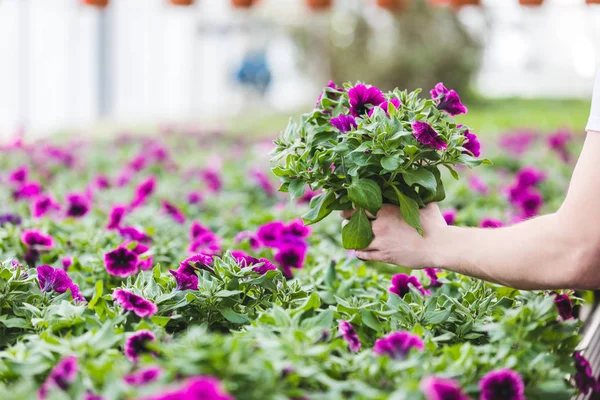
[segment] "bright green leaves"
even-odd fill
[[[397,195],[401,214],[405,221],[411,226],[415,228],[420,235],[423,235],[423,230],[420,221],[419,206],[417,202],[413,199],[407,196],[400,191],[394,185],[393,187]]]
[[[358,207],[364,208],[372,214],[376,215],[382,205],[382,193],[378,184],[374,181],[370,179],[354,179],[352,183],[348,188],[348,198]]]
[[[404,180],[407,185],[411,186],[417,184],[422,186],[426,189],[432,192],[436,192],[437,184],[436,179],[433,173],[425,169],[419,169],[413,170],[406,171],[402,173]]]
[[[354,250],[366,248],[372,242],[373,235],[370,222],[366,215],[365,211],[363,209],[359,208],[352,216],[347,224],[342,228],[342,244],[345,249],[352,249]]]
[[[331,213],[332,209],[328,208],[336,199],[335,194],[330,191],[326,191],[312,199],[310,204],[312,209],[302,216],[302,219],[305,225],[313,224],[320,221]]]

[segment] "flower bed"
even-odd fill
[[[578,391],[595,391],[597,382],[576,349],[580,323],[572,317],[573,293],[523,292],[432,269],[413,272],[384,265],[365,265],[341,247],[339,219],[306,228],[298,220],[313,193],[308,190],[294,205],[277,192],[264,157],[272,145],[194,132],[168,131],[151,138],[120,137],[113,141],[35,143],[29,146],[19,142],[4,148],[0,159],[1,173],[0,199],[4,206],[0,220],[0,398],[165,399],[369,398],[444,399],[568,399]],[[503,138],[498,155],[483,150],[497,165],[485,168],[446,187],[445,215],[450,224],[500,226],[559,206],[572,168],[567,135],[553,135],[548,147],[535,135],[519,132]]]

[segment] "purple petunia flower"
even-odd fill
[[[78,364],[76,356],[67,356],[58,362],[52,370],[49,375],[41,386],[38,393],[38,399],[45,400],[50,389],[54,387],[64,391],[66,391],[75,380],[78,372]]]
[[[417,141],[424,145],[428,146],[436,150],[443,150],[447,148],[447,145],[435,130],[426,122],[418,121],[414,121],[412,124],[413,134]]]
[[[555,296],[554,303],[556,307],[560,317],[563,320],[573,319],[574,317],[572,313],[573,311],[573,306],[570,298],[568,294],[560,294],[553,292]]]
[[[314,191],[309,187],[307,187],[304,193],[298,200],[299,203],[304,203],[309,204],[312,199],[313,198],[322,193],[320,192],[322,191]]]
[[[117,229],[119,233],[124,239],[146,244],[152,241],[151,237],[145,233],[133,227],[121,227]]]
[[[481,391],[480,400],[525,400],[524,389],[524,383],[519,373],[510,369],[500,369],[498,370],[492,371],[483,376],[479,382],[479,387]]]
[[[6,213],[8,214],[0,214],[0,226],[6,225],[7,224],[11,224],[16,226],[21,224],[22,221],[20,216],[10,213]]]
[[[348,94],[350,101],[350,110],[353,116],[358,117],[362,116],[369,111],[368,106],[378,106],[386,100],[383,94],[378,88],[371,86],[367,86],[363,84],[359,84],[349,90]]]
[[[139,261],[138,256],[134,251],[130,250],[123,246],[119,246],[118,248],[109,252],[104,255],[104,261],[107,272],[112,275],[124,278],[138,272],[138,263]]]
[[[99,189],[107,189],[111,187],[110,181],[106,176],[102,175],[98,175],[94,180],[94,186]]]
[[[472,153],[474,157],[479,157],[481,154],[481,145],[476,135],[472,133],[468,130],[466,130],[464,134],[465,138],[466,138],[466,142],[463,143],[463,147],[471,153]]]
[[[282,236],[292,236],[298,239],[302,239],[310,236],[311,232],[310,227],[304,225],[304,223],[300,220],[296,220],[291,222],[285,226],[282,232]]]
[[[255,272],[261,275],[263,275],[272,270],[277,270],[277,267],[269,260],[265,258],[259,258],[257,264],[263,264],[261,265],[254,265],[252,269]]]
[[[206,233],[212,233],[212,231],[207,227],[196,221],[193,221],[190,230],[190,240],[194,240]]]
[[[576,368],[575,381],[576,385],[580,393],[585,395],[592,391],[596,391],[598,388],[598,380],[594,378],[591,366],[589,362],[583,355],[581,352],[575,352],[573,355],[575,362],[575,370]]]
[[[152,269],[153,261],[153,257],[154,256],[150,255],[143,258],[139,258],[138,263],[138,268],[143,271],[144,271]]]
[[[546,177],[546,174],[542,171],[530,166],[526,166],[519,170],[516,176],[517,182],[517,186],[522,188],[526,188],[537,185],[543,181]]]
[[[42,292],[47,292],[54,291],[58,293],[64,293],[68,290],[70,290],[73,299],[77,301],[85,301],[84,297],[81,295],[79,287],[75,285],[64,269],[56,269],[47,265],[43,265],[36,268],[38,275],[38,283]]]
[[[142,386],[152,382],[158,379],[162,373],[162,369],[159,367],[150,367],[139,370],[133,373],[128,374],[124,376],[124,381],[130,385],[135,386]]]
[[[255,182],[267,195],[271,196],[275,195],[275,189],[271,183],[269,179],[265,173],[257,169],[251,170],[250,176]]]
[[[361,345],[359,338],[356,332],[351,323],[344,320],[340,320],[338,325],[338,329],[340,334],[344,340],[348,343],[348,347],[351,352],[356,352],[360,351]]]
[[[442,286],[442,284],[438,279],[438,275],[437,277],[438,270],[434,268],[424,268],[424,271],[430,280],[430,287],[438,287]]]
[[[393,104],[394,108],[397,109],[399,108],[401,103],[399,99],[397,98],[393,98],[389,101],[385,101],[378,106],[382,109],[383,109],[387,116],[389,117],[389,103]],[[369,117],[371,117],[374,111],[373,107],[368,113]]]
[[[571,140],[571,136],[569,132],[564,130],[560,130],[555,133],[547,137],[547,142],[550,149],[557,153],[564,162],[568,162],[570,159],[570,157],[567,146],[570,140]]]
[[[199,376],[188,380],[184,386],[177,390],[145,398],[142,400],[191,400],[195,399],[212,400],[234,400],[233,396],[230,396],[223,390],[219,381],[213,377],[205,376]]]
[[[337,129],[342,133],[346,133],[352,130],[357,128],[357,124],[354,117],[349,115],[340,115],[337,117],[330,119],[330,123]]]
[[[433,100],[435,100],[437,104],[437,108],[440,110],[445,111],[450,115],[453,116],[467,113],[467,109],[462,103],[458,94],[453,90],[448,90],[440,81],[430,92]]]
[[[248,240],[248,242],[251,248],[255,250],[259,248],[260,247],[260,243],[255,234],[249,231],[244,231],[237,233],[234,239],[235,243],[240,243],[245,240]]]
[[[476,175],[473,175],[469,177],[468,183],[470,188],[475,192],[479,193],[483,195],[487,195],[489,191],[489,187],[488,186],[482,178]]]
[[[499,146],[504,149],[511,153],[515,156],[519,156],[525,153],[538,138],[540,136],[535,132],[527,130],[523,130],[521,131],[517,131],[513,133],[503,135],[500,139]]]
[[[146,202],[147,198],[151,196],[154,192],[156,188],[156,179],[153,175],[140,184],[136,189],[136,194],[130,205],[131,208],[135,208],[142,205]]]
[[[252,270],[257,273],[262,275],[266,273],[271,270],[277,270],[277,266],[273,265],[271,261],[265,258],[258,259],[249,255],[242,251],[236,250],[238,251],[232,251],[231,254],[236,260],[236,261],[242,268],[247,267],[253,267]],[[260,263],[262,265],[256,265]]]
[[[71,266],[73,262],[72,257],[66,256],[61,259],[61,263],[64,271],[68,271],[68,270]]]
[[[456,218],[457,210],[453,208],[449,208],[442,211],[442,215],[447,225],[453,225],[455,222]]]
[[[201,235],[193,240],[188,249],[189,253],[198,253],[200,252],[210,254],[216,254],[220,252],[221,248],[221,239],[212,232],[208,232]]]
[[[292,277],[291,268],[303,269],[306,252],[306,245],[302,243],[287,243],[280,246],[278,252],[274,255],[275,260],[281,267],[286,277]]]
[[[373,349],[374,353],[380,355],[386,355],[393,359],[405,358],[409,351],[414,348],[420,351],[424,350],[424,343],[420,337],[411,333],[403,331],[396,332],[393,332],[382,338],[376,340]]]
[[[503,227],[504,223],[501,221],[495,219],[489,218],[485,218],[481,220],[480,225],[481,228],[496,228]]]
[[[469,400],[469,398],[463,391],[459,383],[453,379],[431,376],[424,378],[421,382],[420,387],[427,400]]]
[[[134,294],[128,291],[122,289],[114,290],[113,297],[114,301],[122,306],[125,310],[134,312],[137,316],[142,317],[149,317],[157,312],[157,306],[153,303],[147,300],[140,296]]]
[[[397,295],[401,298],[405,295],[410,292],[409,285],[411,285],[420,292],[424,295],[429,295],[430,293],[428,290],[424,289],[422,285],[419,281],[415,276],[411,276],[404,274],[397,274],[392,277],[391,282],[391,286],[388,291]]]
[[[60,204],[54,200],[51,196],[47,195],[42,195],[44,196],[39,197],[32,203],[31,208],[31,213],[34,218],[39,218],[43,216],[52,211],[56,211],[60,210]]]
[[[178,270],[183,271],[189,274],[195,274],[195,270],[199,269],[206,270],[212,272],[212,268],[211,265],[213,261],[213,255],[202,253],[198,253],[183,260],[180,264]]]
[[[173,204],[167,201],[163,200],[161,204],[162,204],[162,210],[168,215],[176,222],[180,224],[186,223],[185,222],[186,218],[184,214]]]
[[[518,200],[518,204],[522,212],[522,218],[529,218],[534,216],[538,214],[540,210],[543,205],[543,198],[541,194],[536,190],[532,188],[528,188],[527,190],[523,191],[520,195]]]
[[[85,216],[89,212],[90,206],[90,200],[86,196],[79,194],[73,193],[68,195],[66,199],[67,205],[66,214],[68,217],[79,218]]]
[[[203,180],[206,184],[210,191],[217,192],[221,190],[222,186],[222,181],[218,172],[214,170],[210,169],[206,169],[201,172],[200,175]]]
[[[333,80],[329,80],[327,87],[339,91],[343,92],[345,90],[342,88],[338,88],[334,82]],[[321,101],[325,92],[326,91],[322,91],[317,100],[316,103],[315,107],[318,108],[321,106]]]
[[[118,205],[113,207],[109,215],[109,222],[107,226],[107,229],[111,230],[120,228],[124,217],[126,213],[126,206]]]
[[[21,237],[21,241],[27,246],[34,249],[39,250],[45,250],[50,249],[54,247],[54,242],[53,238],[49,235],[43,234],[36,230],[27,230],[22,232]]]
[[[188,192],[187,199],[188,203],[194,205],[201,203],[203,200],[203,196],[198,192],[190,192],[189,194]]]
[[[22,184],[26,182],[29,176],[29,171],[27,166],[26,165],[22,165],[10,173],[8,179],[10,183],[17,184]]]
[[[279,244],[285,228],[285,226],[282,222],[278,221],[273,221],[275,222],[270,222],[259,227],[256,235],[261,244],[268,247],[277,247]]]
[[[156,342],[156,337],[151,331],[147,330],[140,330],[127,338],[124,348],[124,352],[127,358],[132,362],[137,362],[140,355],[145,353],[154,354],[148,349],[147,345],[150,343]]]
[[[85,394],[84,400],[104,400],[103,396],[97,395],[89,391]]]
[[[173,276],[175,280],[176,284],[176,290],[198,290],[198,276],[193,272],[188,274],[186,269],[181,270],[168,270]]]
[[[38,182],[25,182],[15,190],[14,190],[12,194],[14,199],[18,201],[23,199],[26,200],[31,200],[36,198],[40,195],[42,191],[41,184]]]

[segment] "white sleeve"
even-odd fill
[[[586,131],[593,131],[600,132],[600,71],[596,77],[595,87],[594,88],[590,116],[587,127],[586,126]]]

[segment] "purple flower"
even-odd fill
[[[188,192],[187,199],[188,203],[194,205],[201,203],[203,200],[203,196],[198,192],[190,192],[189,194]]]
[[[420,121],[414,121],[412,124],[413,134],[417,141],[424,145],[428,146],[436,150],[442,150],[446,149],[447,145],[435,130],[428,123]]]
[[[335,83],[331,80],[330,79],[327,85],[328,88],[334,89],[338,91],[342,92],[345,90],[342,88],[338,88]],[[315,107],[318,108],[320,107],[322,98],[325,93],[325,91],[322,91],[317,100],[316,103]]]
[[[543,199],[541,194],[535,189],[530,188],[522,192],[518,200],[518,204],[522,211],[522,218],[528,218],[533,217],[539,213],[540,209],[543,205]]]
[[[447,225],[452,225],[455,223],[457,211],[453,208],[449,208],[442,211],[442,215]]]
[[[125,290],[121,289],[114,291],[113,295],[114,301],[122,306],[125,310],[129,311],[133,311],[137,316],[142,317],[149,317],[157,312],[157,306],[153,303],[147,300],[142,297]]]
[[[23,199],[28,200],[34,199],[41,194],[42,191],[41,184],[37,182],[26,182],[17,188],[12,194],[15,200],[19,200]]]
[[[8,214],[1,214],[0,217],[0,226],[2,226],[10,223],[11,224],[16,226],[21,224],[22,221],[20,216],[10,213],[6,213]]]
[[[190,274],[185,272],[187,270],[168,270],[173,276],[176,282],[176,290],[198,290],[198,276],[194,273]]]
[[[139,269],[144,271],[149,270],[152,268],[153,262],[153,256],[151,255],[149,256],[144,257],[146,258],[139,258],[138,265]]]
[[[206,233],[212,233],[212,231],[207,227],[203,225],[196,221],[193,221],[190,230],[190,240],[194,240]]]
[[[151,350],[148,349],[148,344],[156,342],[156,337],[151,331],[147,330],[140,330],[127,338],[124,348],[124,352],[127,358],[132,362],[137,362],[140,355],[145,353],[154,354]]]
[[[72,257],[66,256],[61,259],[61,263],[64,271],[69,271],[67,270],[71,267],[73,260],[72,262]]]
[[[249,244],[252,249],[257,249],[261,246],[259,241],[253,233],[249,231],[244,231],[237,233],[234,239],[234,240],[237,244],[247,239]]]
[[[397,98],[393,98],[389,101],[385,101],[378,106],[383,109],[388,117],[389,117],[389,105],[390,103],[394,105],[395,109],[399,108],[401,103],[399,99]],[[369,117],[371,117],[374,111],[373,107],[368,113]]]
[[[420,337],[411,333],[403,331],[396,332],[393,332],[382,338],[376,340],[373,349],[374,353],[380,355],[386,355],[393,359],[405,358],[410,349],[416,349],[422,351],[424,347],[424,344]]]
[[[306,253],[306,245],[301,243],[289,243],[280,246],[279,250],[275,256],[274,255],[275,260],[280,266],[283,270],[285,277],[291,277],[291,268],[302,269]]]
[[[430,92],[433,100],[435,100],[437,104],[437,108],[440,110],[445,111],[450,115],[453,116],[467,113],[467,109],[461,102],[459,95],[453,90],[448,90],[440,81]]]
[[[469,177],[468,183],[470,188],[475,192],[476,192],[486,196],[489,191],[489,187],[488,186],[483,179],[476,175],[473,175]]]
[[[73,193],[68,195],[66,199],[67,203],[67,207],[66,214],[68,217],[79,218],[85,216],[89,212],[90,206],[90,202],[88,198],[84,195],[78,194]]]
[[[574,317],[572,313],[573,311],[573,306],[569,295],[565,294],[560,294],[553,292],[555,296],[554,303],[556,307],[560,317],[563,320],[573,319]]]
[[[437,274],[438,270],[434,268],[424,268],[424,271],[430,280],[430,287],[438,287],[442,286],[442,282],[439,282]]]
[[[483,376],[479,382],[479,387],[481,391],[480,400],[525,400],[524,389],[524,383],[519,373],[510,369],[500,369],[498,370],[492,371]]]
[[[54,387],[64,391],[66,391],[75,380],[78,372],[78,365],[77,358],[73,356],[67,356],[57,363],[41,386],[37,396],[41,400],[45,400],[49,390]]]
[[[242,268],[247,267],[253,267],[252,270],[257,273],[262,275],[266,273],[271,270],[277,270],[276,266],[272,264],[270,260],[263,258],[258,259],[249,255],[242,251],[237,250],[231,252],[232,257],[234,257],[236,261]],[[262,265],[256,265],[260,263]]]
[[[107,226],[107,229],[111,230],[115,229],[119,229],[126,213],[126,207],[124,206],[118,205],[113,207],[109,215],[109,222]]]
[[[200,253],[189,257],[185,259],[181,262],[179,267],[177,271],[183,273],[187,275],[196,275],[196,270],[204,270],[213,273],[213,269],[211,265],[213,261],[213,256],[209,254]]]
[[[397,274],[392,277],[391,282],[391,286],[388,291],[397,295],[402,299],[405,295],[410,292],[409,285],[411,285],[420,292],[424,295],[429,295],[430,293],[428,290],[424,289],[422,285],[419,281],[415,276],[411,276],[404,274]]]
[[[102,175],[98,175],[94,180],[94,185],[99,189],[106,189],[110,188],[111,185],[109,180],[106,176]]]
[[[481,145],[476,135],[472,133],[468,130],[466,130],[464,134],[466,140],[467,141],[463,143],[463,147],[468,151],[473,154],[474,157],[479,157],[481,154]]]
[[[426,400],[469,400],[469,398],[462,390],[459,383],[453,379],[432,376],[424,378],[421,382],[420,387],[425,396]]]
[[[307,187],[304,193],[298,200],[299,203],[310,203],[310,202],[314,196],[315,197],[321,193],[321,191],[314,191],[309,187]]]
[[[265,258],[259,258],[257,264],[263,264],[261,265],[254,265],[252,269],[255,272],[261,275],[265,275],[268,271],[273,270],[277,270],[277,267],[269,260]]]
[[[83,301],[85,300],[81,294],[79,288],[71,279],[63,269],[56,269],[47,265],[43,265],[36,268],[38,275],[38,283],[42,292],[47,292],[54,291],[58,293],[64,293],[68,290],[70,290],[73,299],[77,301]]]
[[[221,249],[220,242],[220,238],[210,231],[201,235],[194,240],[193,240],[188,249],[189,253],[200,253],[198,252],[213,254],[217,254]]]
[[[280,242],[280,238],[282,237],[285,226],[282,222],[278,221],[274,221],[263,225],[258,228],[256,236],[263,245],[269,247],[277,247]]]
[[[532,186],[536,186],[544,180],[546,176],[544,172],[537,169],[533,167],[527,166],[518,171],[516,176],[517,182],[517,186],[521,188],[527,188]]]
[[[43,216],[52,211],[56,211],[60,210],[60,204],[55,201],[51,196],[47,195],[42,195],[44,196],[39,197],[32,203],[31,208],[31,213],[34,218],[39,218]]]
[[[372,86],[368,87],[363,84],[359,84],[349,90],[348,94],[350,101],[350,110],[353,116],[358,117],[362,116],[369,111],[368,106],[378,106],[385,101],[383,94],[378,88]]]
[[[140,184],[136,189],[136,194],[130,206],[133,208],[143,205],[146,201],[148,197],[154,193],[156,186],[156,179],[153,175]]]
[[[337,117],[330,119],[330,123],[342,133],[346,133],[352,130],[357,128],[357,124],[354,117],[349,115],[348,116],[344,115],[340,115]]]
[[[163,200],[162,203],[162,208],[164,212],[168,215],[176,222],[180,224],[184,224],[186,219],[185,216],[176,206],[171,203],[167,201]]]
[[[551,135],[547,138],[547,142],[550,149],[557,153],[564,162],[568,162],[570,158],[567,146],[569,141],[571,140],[571,136],[569,132],[564,130],[560,130],[555,133]]]
[[[296,220],[291,222],[284,227],[282,232],[282,236],[292,236],[298,239],[302,239],[308,237],[311,233],[310,228],[304,225],[304,223],[300,220]]]
[[[138,272],[138,255],[132,251],[123,246],[119,246],[118,248],[109,252],[104,255],[104,261],[107,272],[112,275],[124,278]]]
[[[103,396],[97,395],[89,391],[87,392],[86,392],[84,400],[104,400]]]
[[[29,174],[28,166],[24,165],[23,165],[14,170],[9,174],[9,178],[8,179],[10,183],[18,184],[22,184],[26,182],[28,178]]]
[[[257,169],[255,169],[251,172],[250,176],[267,195],[272,196],[275,194],[275,189],[271,183],[269,179],[265,173]]]
[[[27,246],[37,250],[43,250],[50,249],[54,247],[54,242],[53,238],[49,235],[43,234],[36,230],[27,230],[22,232],[21,237],[21,241]]]
[[[150,243],[152,240],[150,236],[143,232],[133,227],[117,227],[119,233],[124,239],[138,242],[143,243]]]
[[[129,384],[133,386],[142,386],[152,382],[158,379],[162,373],[162,369],[159,367],[150,367],[139,370],[133,373],[128,374],[124,376],[124,381]]]
[[[575,362],[576,373],[574,378],[577,387],[580,393],[585,395],[592,391],[596,391],[598,388],[598,380],[594,378],[591,366],[588,360],[579,352],[575,352],[573,355]]]
[[[145,398],[142,400],[193,400],[197,399],[210,400],[234,400],[234,398],[230,396],[222,389],[219,381],[213,377],[203,376],[198,376],[187,381],[184,387],[177,390]]]
[[[340,334],[344,340],[348,343],[348,347],[351,352],[356,352],[360,351],[361,345],[359,338],[355,330],[351,324],[347,321],[341,320],[338,325],[338,329]]]
[[[480,225],[481,228],[498,228],[504,226],[504,222],[495,219],[489,218],[485,218],[481,220]]]
[[[500,139],[499,146],[510,152],[515,156],[519,156],[526,152],[534,141],[536,141],[538,137],[537,133],[531,131],[523,130],[524,131],[519,131],[506,135],[502,136]]]
[[[207,169],[202,171],[200,175],[208,187],[212,192],[217,192],[221,190],[222,186],[222,182],[218,172],[211,169]]]

